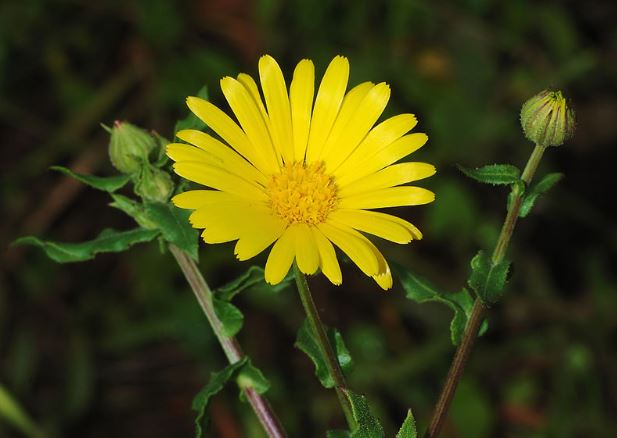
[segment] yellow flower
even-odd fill
[[[341,285],[342,275],[333,244],[342,250],[365,274],[374,278],[383,289],[393,286],[390,270],[383,254],[361,233],[367,233],[401,244],[423,237],[412,223],[374,209],[425,204],[434,201],[434,194],[425,189],[404,184],[434,175],[436,169],[430,164],[415,162],[394,163],[426,144],[427,136],[422,133],[406,134],[418,123],[413,114],[400,114],[375,125],[385,108],[390,96],[390,87],[384,83],[363,82],[346,93],[350,65],[345,57],[336,56],[329,65],[314,98],[315,86],[314,64],[309,60],[301,60],[295,69],[289,92],[279,65],[271,56],[263,56],[258,63],[263,101],[256,83],[249,75],[241,74],[235,79],[227,76],[221,80],[222,91],[237,119],[237,123],[209,101],[188,96],[187,103],[192,112],[212,129],[221,139],[196,130],[179,131],[177,137],[190,144],[174,143],[166,148],[176,174],[212,189],[187,191],[174,197],[172,202],[180,208],[195,209],[189,219],[194,227],[204,229],[202,236],[205,242],[213,244],[237,240],[235,254],[239,260],[248,260],[273,245],[265,266],[265,280],[277,285],[286,275],[295,259],[302,273],[313,274],[319,269],[334,284]]]

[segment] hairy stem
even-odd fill
[[[212,292],[195,263],[186,253],[171,243],[169,248],[181,269],[210,324],[228,360],[232,364],[237,362],[243,358],[244,354],[236,339],[223,335],[222,324],[214,310],[212,298]],[[243,389],[251,406],[267,434],[271,438],[283,438],[288,437],[286,433],[268,401],[250,387]]]
[[[346,382],[341,368],[336,355],[328,339],[327,335],[310,291],[305,275],[301,272],[296,263],[293,266],[297,288],[311,329],[317,342],[321,355],[324,357],[328,371],[334,380],[336,393],[348,424],[349,428],[353,430],[355,427],[355,423],[349,402],[343,391],[347,389]]]
[[[424,436],[426,438],[438,438],[459,382],[462,376],[482,323],[489,308],[476,297],[471,315],[460,343],[455,354],[438,400],[435,406],[430,424]],[[495,247],[492,256],[493,263],[497,264],[502,261],[507,251],[518,217],[523,198],[523,194],[514,189],[514,194]],[[526,186],[530,183],[546,148],[537,144],[528,161],[521,177]]]

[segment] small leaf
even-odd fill
[[[501,298],[507,279],[510,263],[509,261],[503,260],[498,263],[494,263],[491,257],[481,250],[471,261],[472,272],[468,282],[469,284],[483,302],[489,304],[494,304]]]
[[[251,266],[247,271],[235,279],[216,290],[215,293],[219,298],[226,301],[230,301],[233,297],[244,290],[265,282],[264,277],[264,269],[258,266]]]
[[[118,231],[110,229],[103,230],[98,237],[93,240],[79,243],[67,243],[48,241],[44,241],[32,236],[23,237],[16,240],[13,244],[20,245],[31,245],[36,246],[44,250],[48,257],[59,263],[77,262],[92,259],[97,253],[112,252],[119,252],[124,251],[134,244],[151,241],[159,235],[159,231],[139,228],[127,231]]]
[[[50,168],[75,179],[93,188],[111,193],[125,186],[131,179],[130,175],[121,175],[106,177],[102,177],[78,173],[74,172],[67,168],[60,166],[51,166]]]
[[[530,189],[528,193],[523,199],[519,213],[519,217],[526,217],[532,209],[538,197],[544,194],[560,181],[565,176],[561,173],[550,173],[543,178],[534,186]]]
[[[241,390],[240,395],[240,400],[246,401],[246,397],[244,389],[251,388],[259,394],[262,394],[269,390],[270,386],[270,382],[265,377],[262,372],[251,363],[250,359],[247,359],[245,363],[238,373],[237,379],[237,383]]]
[[[438,302],[446,305],[454,312],[450,326],[451,340],[454,345],[458,345],[472,311],[473,303],[473,299],[466,289],[453,293],[443,291],[437,288],[427,280],[399,265],[393,264],[393,270],[398,276],[408,299],[419,303],[432,302]],[[485,332],[487,326],[485,321],[482,328],[481,333]]]
[[[469,177],[479,182],[496,185],[513,184],[520,180],[520,170],[515,166],[507,164],[493,164],[474,169],[470,169],[457,164],[458,169]]]
[[[213,297],[213,304],[214,310],[223,325],[223,334],[228,337],[234,336],[239,332],[243,325],[244,317],[240,310],[234,305],[229,302]]]
[[[212,373],[209,381],[194,398],[192,404],[192,408],[198,413],[195,420],[196,432],[196,438],[202,438],[207,422],[207,417],[205,416],[205,412],[211,397],[221,391],[226,383],[247,363],[248,359],[246,357],[235,363],[230,365],[229,365],[220,372]]]
[[[198,232],[191,227],[187,217],[192,213],[187,210],[180,209],[168,203],[151,202],[144,204],[144,212],[147,219],[158,227],[166,241],[174,244],[179,248],[191,256],[194,260],[198,260]]]
[[[345,395],[349,401],[352,409],[353,416],[356,422],[356,426],[352,431],[349,438],[379,438],[385,436],[383,428],[377,419],[371,412],[365,397],[361,395],[355,394],[349,390],[343,389]]]
[[[174,129],[174,134],[182,130],[189,129],[202,130],[207,127],[204,122],[191,112],[183,119],[177,122]],[[209,97],[207,86],[203,86],[197,93],[196,96],[208,101]]]
[[[321,354],[317,341],[309,324],[308,320],[305,320],[298,331],[295,346],[309,356],[315,366],[315,373],[323,386],[327,388],[331,388],[335,386],[334,379],[328,371],[325,358]],[[342,370],[345,373],[350,372],[353,366],[353,362],[350,354],[343,340],[342,336],[338,330],[330,328],[326,328],[327,335],[336,355]]]
[[[413,415],[411,409],[409,409],[406,417],[404,421],[402,426],[396,436],[396,438],[417,438],[417,432],[416,423]]]

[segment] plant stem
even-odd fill
[[[347,388],[346,382],[340,365],[326,334],[324,327],[313,299],[305,276],[294,261],[293,266],[297,288],[311,329],[315,337],[321,354],[325,360],[326,366],[335,383],[335,390],[349,427],[352,431],[355,427],[355,423],[349,402],[344,392]]]
[[[244,354],[236,339],[232,337],[225,336],[222,331],[223,325],[215,313],[212,298],[212,292],[195,263],[186,253],[171,243],[169,248],[181,269],[210,324],[228,360],[232,364],[237,362],[243,358]],[[254,411],[267,434],[271,438],[283,438],[288,437],[286,433],[268,401],[249,386],[243,390]]]
[[[471,315],[460,343],[457,349],[438,400],[435,407],[430,424],[423,438],[436,438],[441,430],[459,382],[462,376],[482,323],[487,312],[488,308],[480,299],[476,298]],[[518,217],[523,197],[520,190],[513,189],[513,197],[492,255],[492,264],[497,264],[502,261],[507,251]],[[521,176],[521,180],[528,186],[533,177],[546,148],[545,146],[536,145]]]

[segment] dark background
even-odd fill
[[[429,133],[429,144],[413,158],[437,164],[438,174],[423,184],[437,193],[436,203],[402,212],[422,229],[426,239],[404,247],[379,243],[386,255],[450,290],[460,290],[469,274],[468,261],[479,248],[492,248],[505,212],[506,189],[480,185],[463,177],[454,166],[510,162],[522,167],[532,149],[519,129],[518,110],[525,100],[547,86],[562,89],[577,111],[578,129],[571,142],[548,151],[538,172],[564,172],[566,177],[518,227],[510,251],[515,270],[506,298],[490,312],[490,330],[477,344],[445,429],[444,437],[617,437],[617,336],[615,166],[617,159],[617,3],[525,0],[390,1],[232,0],[4,1],[0,3],[0,189],[2,197],[0,231],[0,382],[52,437],[180,437],[193,435],[192,399],[210,375],[225,365],[224,357],[171,256],[160,252],[156,244],[138,246],[120,255],[102,255],[92,262],[58,266],[37,250],[7,247],[18,236],[33,234],[57,240],[78,241],[93,238],[103,227],[132,228],[130,219],[107,207],[108,197],[48,170],[53,163],[101,175],[113,173],[106,155],[108,136],[99,124],[126,119],[170,137],[175,120],[185,115],[184,99],[207,83],[213,102],[224,106],[217,80],[243,71],[256,75],[258,56],[269,52],[280,62],[289,81],[294,64],[304,57],[314,59],[319,77],[334,54],[350,57],[352,85],[368,80],[390,82],[393,92],[387,113],[412,112],[419,116],[418,130]],[[349,378],[351,388],[366,395],[391,437],[411,405],[423,430],[454,351],[448,340],[449,310],[437,304],[418,305],[405,299],[399,284],[385,294],[353,267],[344,268],[344,287],[336,288],[319,276],[310,282],[326,322],[341,329],[357,365]],[[327,429],[345,425],[333,392],[324,390],[314,377],[311,362],[292,345],[303,314],[294,291],[274,295],[261,291],[240,294],[235,303],[246,313],[240,342],[273,384],[268,395],[292,437],[322,437]],[[212,437],[262,437],[262,433],[249,407],[237,403],[237,389],[230,387],[215,398],[210,408]],[[235,261],[231,245],[201,246],[201,269],[213,287],[224,284],[251,265]],[[0,436],[20,436],[0,418]]]

